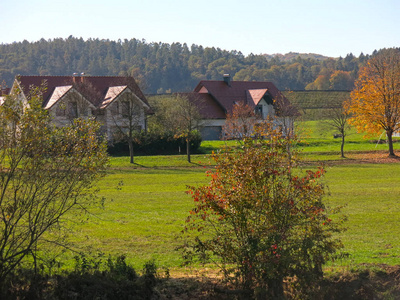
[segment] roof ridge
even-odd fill
[[[109,75],[104,75],[106,76],[100,75],[17,75],[17,77],[101,77],[118,78],[128,78],[126,77],[135,78],[132,76],[123,76],[115,75],[117,76]]]
[[[238,80],[231,80],[231,82],[234,82],[239,83],[237,82],[246,83],[270,83],[274,84],[273,83],[272,81],[259,81],[261,80],[254,81]],[[222,80],[202,80],[199,82],[220,82],[224,83],[224,81]]]

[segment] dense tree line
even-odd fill
[[[92,39],[86,40],[70,36],[66,39],[59,38],[51,40],[42,39],[35,42],[26,41],[0,45],[0,79],[10,86],[16,75],[66,75],[78,72],[99,76],[104,75],[133,75],[146,93],[184,92],[192,90],[199,80],[220,80],[224,73],[230,74],[234,80],[252,80],[273,81],[281,90],[301,90],[305,89],[336,90],[352,89],[360,65],[370,57],[361,53],[359,57],[349,54],[344,58],[329,58],[318,55],[298,55],[294,53],[290,53],[284,56],[257,55],[251,54],[245,57],[241,52],[221,50],[222,49],[175,43],[149,43],[144,40],[132,39],[127,39],[115,41],[109,40]]]

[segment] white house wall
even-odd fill
[[[267,119],[269,117],[274,117],[275,115],[275,110],[273,106],[274,105],[267,104],[267,103],[263,98],[257,105],[262,107],[262,117],[263,119]]]
[[[142,130],[146,130],[146,120],[144,107],[142,102],[137,99],[133,93],[128,92],[124,92],[116,98],[105,110],[103,115],[98,117],[99,121],[103,123],[109,140],[112,141],[114,135],[121,129],[129,130],[129,120],[127,117],[123,117],[123,102],[126,101],[131,103],[135,103],[137,108],[139,108],[139,111],[137,115],[137,119],[135,121],[135,125]],[[118,113],[113,116],[113,107],[118,104]]]
[[[203,140],[218,140],[222,138],[222,129],[225,124],[226,119],[204,119],[200,124],[200,130]],[[286,117],[282,118],[272,115],[275,125],[288,134],[293,132],[293,121],[290,117]],[[276,111],[272,107],[271,111],[271,105],[266,104],[268,109],[266,116],[272,116],[269,114]]]
[[[52,107],[48,109],[53,122],[57,126],[62,127],[71,124],[71,121],[76,117],[88,118],[93,117],[92,112],[95,108],[91,103],[86,100],[83,96],[75,91],[70,91],[72,92],[68,93],[55,103]],[[69,108],[69,103],[73,103],[73,102],[77,103],[77,116],[75,117],[69,115],[68,106]],[[63,111],[64,109],[65,115],[58,115],[57,112],[58,110]]]
[[[202,119],[200,123],[200,132],[203,140],[220,140],[222,137],[222,129],[225,123],[225,119]]]

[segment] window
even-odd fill
[[[81,115],[86,117],[87,115],[88,117],[88,109],[87,105],[82,105],[81,110]]]
[[[126,118],[130,116],[131,112],[131,106],[129,101],[123,101],[121,102],[122,112],[122,116]]]
[[[65,116],[65,105],[64,107],[63,103],[61,103],[57,105],[56,110],[56,116]]]
[[[125,100],[120,102],[121,112],[123,118],[128,118],[139,119],[141,115],[142,111],[142,109],[140,105],[134,101],[129,101]]]
[[[111,104],[111,114],[114,115],[118,115],[119,113],[119,103],[120,102],[116,101],[115,102]]]
[[[255,109],[255,113],[261,115],[259,116],[263,116],[263,106],[261,105],[257,105]]]
[[[68,112],[69,116],[74,118],[78,117],[78,107],[77,102],[73,101],[72,102],[68,102]]]

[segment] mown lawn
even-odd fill
[[[400,264],[400,205],[399,201],[400,187],[400,164],[359,164],[357,165],[339,165],[328,168],[326,179],[331,195],[328,199],[332,205],[347,205],[342,211],[348,216],[347,231],[341,234],[342,239],[345,245],[345,249],[350,255],[349,259],[337,264],[364,263],[375,263]]]
[[[181,232],[188,211],[191,207],[191,203],[185,192],[187,183],[196,185],[205,182],[202,176],[203,168],[139,169],[113,171],[100,183],[101,195],[107,197],[104,210],[98,210],[93,221],[81,227],[81,234],[91,237],[87,240],[83,239],[81,242],[91,246],[104,252],[114,254],[125,254],[130,262],[136,266],[154,258],[160,265],[179,266],[179,256],[174,249],[180,244]],[[118,189],[118,184],[123,180],[123,185]]]
[[[324,155],[329,154],[335,154],[340,155],[341,138],[334,138],[335,131],[325,125],[327,124],[322,121],[308,121],[297,124],[297,131],[301,140],[300,147],[306,154],[320,154]],[[344,148],[345,154],[348,153],[360,151],[388,151],[388,146],[386,143],[386,136],[382,134],[365,138],[363,133],[357,133],[355,129],[348,130],[348,134],[345,138],[345,144]],[[394,149],[400,150],[399,138],[394,138]]]
[[[341,138],[334,138],[335,130],[332,130],[324,121],[318,120],[320,121],[309,121],[296,123],[296,127],[295,130],[300,140],[299,149],[306,155],[313,160],[320,160],[335,159],[340,155]],[[344,149],[345,153],[376,151],[388,151],[388,147],[386,143],[386,137],[384,134],[380,135],[372,136],[365,138],[363,133],[357,133],[355,129],[353,128],[346,133],[348,134],[345,138],[345,144]],[[213,151],[226,145],[230,146],[235,145],[235,141],[203,141],[200,150],[203,153],[209,154]],[[394,150],[400,150],[400,139],[395,137],[394,140]]]
[[[119,170],[114,168],[100,184],[101,194],[107,198],[104,210],[97,210],[95,219],[92,217],[90,222],[80,227],[80,246],[85,247],[92,247],[92,252],[99,251],[112,255],[124,254],[134,266],[141,267],[145,261],[155,259],[158,265],[177,269],[182,262],[179,252],[174,250],[182,243],[182,236],[180,232],[183,228],[188,212],[192,207],[192,201],[186,193],[187,185],[197,185],[206,183],[205,169],[197,164],[190,168],[174,167],[162,167],[146,168],[134,166],[130,169]],[[325,180],[331,195],[325,198],[331,206],[346,205],[342,211],[348,216],[347,229],[341,236],[350,258],[335,263],[339,265],[348,265],[354,263],[377,263],[400,264],[400,205],[398,201],[400,192],[400,167],[396,164],[365,164],[361,165],[337,165],[329,167]],[[117,188],[122,180],[124,185]]]
[[[188,185],[195,186],[208,182],[204,173],[211,168],[209,155],[192,155],[192,163],[187,163],[185,155],[177,156],[147,156],[135,157],[135,164],[131,165],[127,157],[112,157],[109,173],[100,183],[100,195],[106,198],[104,209],[97,209],[87,224],[81,225],[74,239],[82,249],[90,249],[94,254],[98,251],[114,255],[125,254],[129,262],[140,269],[146,261],[154,259],[158,265],[178,270],[182,262],[180,254],[176,249],[182,242],[182,230],[189,211],[192,207],[192,199],[185,193]],[[386,164],[361,163],[355,165],[352,160],[340,160],[337,153],[330,148],[336,148],[335,141],[329,135],[319,136],[315,132],[307,138],[308,145],[303,144],[305,158],[313,161],[324,160],[339,160],[328,164],[325,180],[330,196],[325,197],[330,206],[345,205],[342,211],[348,216],[347,231],[341,234],[349,258],[334,262],[337,267],[363,263],[373,263],[400,264],[400,206],[399,202],[400,188],[400,168],[398,163]],[[361,145],[357,150],[370,151],[375,150],[374,146],[368,149],[369,142],[354,133],[353,140]],[[210,152],[220,147],[225,142],[207,142],[202,145]],[[306,122],[308,127],[318,126],[312,122]],[[386,145],[378,145],[381,149],[385,150]]]

